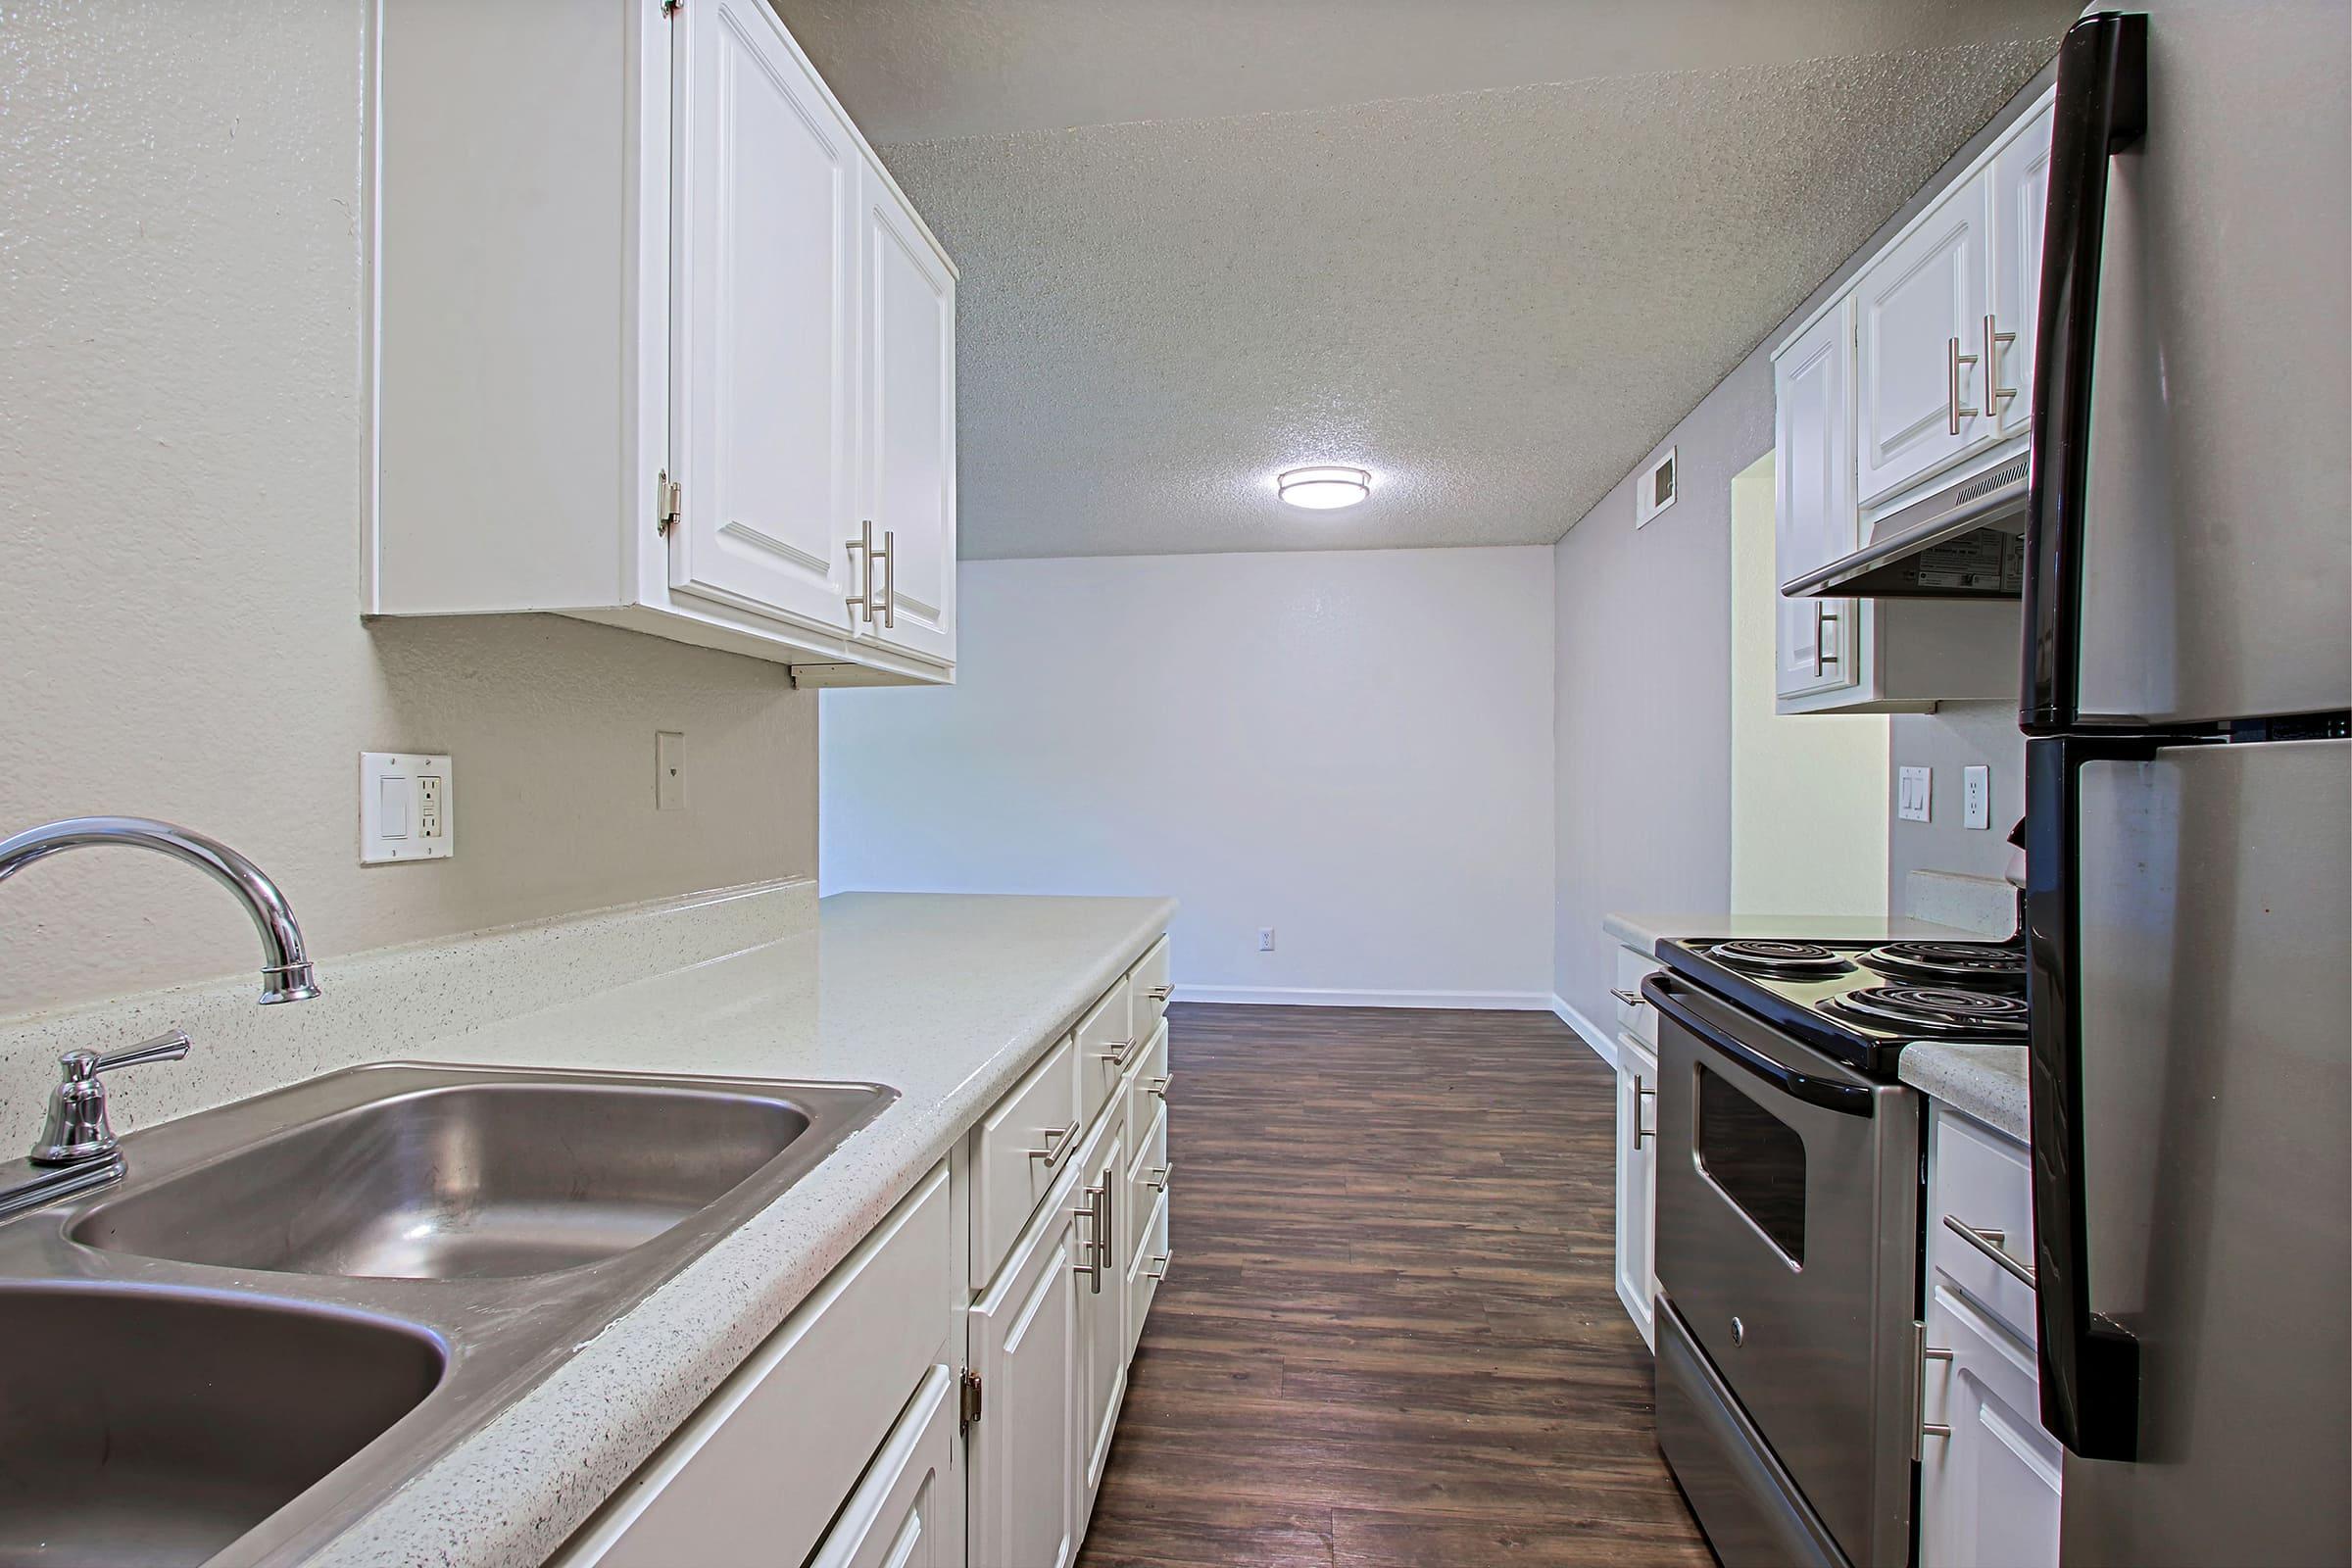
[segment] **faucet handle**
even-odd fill
[[[51,1092],[45,1125],[28,1158],[38,1165],[71,1165],[112,1154],[119,1146],[109,1119],[105,1087],[97,1075],[115,1068],[184,1057],[192,1046],[188,1035],[176,1029],[121,1052],[105,1055],[86,1050],[73,1050],[61,1054],[62,1081]]]
[[[67,1081],[85,1082],[106,1071],[157,1061],[181,1059],[193,1046],[190,1037],[182,1031],[173,1030],[120,1052],[102,1055],[86,1050],[70,1051],[61,1055],[60,1063]]]

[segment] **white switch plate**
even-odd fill
[[[365,753],[361,755],[360,858],[363,864],[451,858],[454,854],[454,771],[450,756],[413,753]]]
[[[1963,827],[1970,829],[1988,829],[1990,825],[1989,785],[1989,765],[1970,765],[1963,768]]]
[[[1898,768],[1897,797],[1897,815],[1899,819],[1926,822],[1931,819],[1930,805],[1932,771],[1929,767],[1903,766]]]

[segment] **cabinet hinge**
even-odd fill
[[[983,1392],[982,1379],[976,1371],[966,1369],[961,1373],[959,1385],[959,1426],[966,1429],[980,1421],[983,1403]]]
[[[657,533],[665,537],[682,514],[682,483],[670,479],[665,468],[658,475],[658,511]]]

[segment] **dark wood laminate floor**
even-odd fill
[[[1709,1565],[1713,1561],[1653,1445],[1649,1356],[1612,1291],[1613,1089],[1609,1071],[1554,1017],[1526,1013],[1184,1005],[1171,1009],[1174,1261],[1146,1330],[1080,1568],[1289,1568],[1293,1565]]]

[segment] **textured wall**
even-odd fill
[[[1719,910],[1729,907],[1731,863],[1731,508],[1733,479],[1774,444],[1770,363],[1753,354],[1673,429],[1667,441],[1678,449],[1679,501],[1644,528],[1634,528],[1633,476],[1622,481],[1554,547],[1558,879],[1555,912],[1555,990],[1588,1019],[1609,1018],[1613,941],[1599,930],[1607,911]]]
[[[1893,801],[1893,767],[1922,764],[1932,768],[1931,821],[1924,823],[1895,819],[1889,825],[1888,861],[1891,894],[1900,912],[1904,879],[1911,870],[1926,869],[1998,878],[2006,871],[2009,850],[2007,834],[2024,811],[2025,738],[2019,728],[2015,702],[1946,704],[1933,714],[1895,715],[1886,800]],[[1973,763],[1990,766],[1990,827],[1982,831],[1963,828],[1962,768]]]
[[[1262,992],[1449,992],[1534,1004],[1549,993],[1551,620],[1544,547],[1129,558],[966,564],[961,583],[960,684],[951,689],[828,692],[825,696],[824,888],[1175,895],[1174,970],[1180,985]],[[1278,929],[1276,952],[1255,951],[1260,926]]]
[[[815,705],[770,664],[542,617],[364,626],[359,618],[362,0],[244,0],[244,4],[48,0],[10,8],[0,32],[0,832],[65,813],[100,810],[165,815],[245,849],[282,880],[317,949],[326,954],[814,867]],[[255,962],[251,933],[220,891],[158,858],[118,852],[43,863],[0,889],[0,1014],[241,969]],[[445,749],[456,756],[458,857],[448,862],[362,869],[356,862],[356,755],[363,749]],[[653,730],[687,732],[690,810],[652,811]]]

